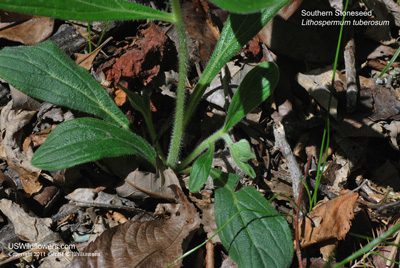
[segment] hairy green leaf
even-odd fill
[[[213,177],[216,188],[215,193],[215,216],[217,227],[220,228],[232,217],[233,219],[219,234],[221,241],[231,257],[239,266],[239,268],[256,267],[277,267],[282,268],[289,267],[292,261],[293,253],[293,244],[289,227],[284,218],[280,216],[264,197],[255,189],[251,187],[246,187],[237,192],[233,190],[239,177],[238,175],[224,173],[216,169],[212,169],[210,174]]]
[[[52,103],[96,115],[110,122],[129,129],[129,121],[119,109],[101,85],[84,69],[75,64],[57,45],[50,41],[32,46],[8,47],[0,50],[0,77],[24,93],[33,97]]]
[[[223,130],[228,131],[248,113],[250,112],[265,100],[276,86],[279,79],[279,70],[276,64],[271,62],[263,62],[258,65],[247,74],[236,91],[229,108]]]
[[[214,151],[214,145],[210,144],[209,148],[206,153],[205,153],[196,160],[193,165],[190,173],[189,186],[189,190],[192,192],[196,192],[200,190],[203,186],[207,179],[209,175],[212,164]]]
[[[173,15],[165,12],[160,11],[138,4],[122,0],[42,0],[0,0],[0,9],[35,15],[51,17],[68,20],[94,21],[117,20],[149,19],[170,21],[174,21]]]
[[[241,13],[251,13],[259,11],[264,8],[279,4],[283,0],[228,0],[230,1],[222,0],[210,0],[210,1],[227,10],[232,12]]]
[[[107,157],[119,156],[129,154],[135,154],[146,160],[154,166],[156,153],[154,150],[145,140],[131,132],[120,128],[112,124],[93,118],[80,118],[64,122],[55,128],[50,134],[46,140],[35,153],[31,161],[33,165],[39,168],[47,170],[57,170],[66,168]]]
[[[248,42],[264,27],[267,23],[283,6],[287,4],[290,0],[283,0],[279,3],[254,14],[245,15],[235,14],[231,14],[225,24],[213,53],[199,81],[190,97],[185,114],[184,123],[185,125],[191,116],[202,97],[206,89],[210,83],[218,73],[223,66]]]
[[[243,139],[238,142],[234,143],[228,143],[230,153],[235,162],[241,170],[242,170],[247,174],[253,178],[254,178],[256,174],[255,173],[253,169],[247,162],[249,160],[255,158],[255,155],[252,153],[250,145],[247,140]]]

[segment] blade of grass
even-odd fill
[[[396,60],[400,53],[400,46],[395,53],[392,58],[386,66],[378,76],[378,78],[382,77],[391,66],[395,60]]]
[[[91,27],[90,22],[87,22],[88,37],[89,53],[92,53],[92,49],[91,38]]]
[[[100,37],[97,43],[96,47],[100,46],[106,32],[109,26],[111,21],[108,21],[105,27],[102,32]]]
[[[318,163],[316,181],[315,190],[312,197],[312,201],[310,205],[310,213],[312,209],[316,204],[317,200],[318,188],[322,177],[321,164],[323,161],[322,170],[325,168],[330,140],[330,112],[329,114],[331,103],[332,95],[332,91],[331,89],[328,105],[328,111],[326,117],[326,122],[322,141],[320,154]],[[335,75],[337,68],[338,60],[340,49],[343,32],[345,17],[348,5],[349,0],[346,0],[344,11],[344,16],[343,14],[340,30],[335,57],[333,69],[332,82],[331,81],[332,90],[334,83],[335,79]],[[326,138],[326,143],[324,142]],[[324,158],[324,160],[321,159]]]

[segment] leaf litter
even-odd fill
[[[175,192],[177,204],[159,204],[155,213],[160,219],[149,221],[139,222],[127,222],[117,227],[104,232],[96,241],[88,245],[82,252],[90,253],[99,252],[103,253],[99,257],[93,258],[77,257],[66,267],[119,267],[123,266],[136,267],[150,267],[159,268],[164,267],[174,262],[182,253],[182,241],[188,236],[190,232],[198,228],[200,223],[200,218],[194,206],[187,199],[183,192],[175,185],[170,188]],[[181,261],[180,261],[171,267],[181,267]]]
[[[94,164],[83,165],[73,170],[56,172],[41,171],[30,166],[29,160],[33,152],[55,125],[68,118],[63,111],[41,112],[31,100],[20,99],[13,94],[14,105],[3,106],[1,111],[0,162],[1,174],[6,174],[0,185],[0,211],[0,228],[13,225],[12,240],[33,243],[49,243],[42,236],[54,237],[53,242],[67,241],[77,245],[79,252],[101,252],[101,258],[75,258],[68,267],[87,267],[92,262],[98,267],[115,267],[114,261],[119,261],[118,266],[163,267],[169,264],[183,253],[183,241],[202,224],[196,235],[204,239],[216,232],[213,198],[214,185],[210,180],[200,193],[192,195],[190,203],[185,196],[185,178],[178,177],[168,168],[153,174],[139,167],[135,161],[105,159]],[[319,190],[321,201],[300,221],[300,243],[304,257],[302,261],[312,267],[322,267],[335,250],[337,262],[355,251],[354,243],[366,244],[364,240],[356,240],[350,236],[349,232],[376,236],[392,226],[398,218],[399,183],[399,76],[394,72],[383,77],[387,80],[383,85],[376,85],[376,76],[385,66],[398,47],[391,45],[396,37],[389,27],[357,28],[356,37],[362,41],[356,41],[357,79],[361,85],[355,113],[350,114],[345,111],[346,78],[340,65],[333,88],[335,102],[330,109],[332,130],[327,162]],[[328,3],[306,2],[299,8],[300,1],[293,1],[225,66],[208,90],[203,107],[198,108],[207,116],[195,115],[194,120],[201,123],[189,125],[183,154],[201,138],[207,137],[216,121],[224,118],[231,93],[249,67],[248,62],[258,62],[261,56],[278,59],[283,79],[273,97],[236,126],[231,136],[237,141],[244,138],[251,141],[251,149],[257,157],[251,161],[258,175],[254,181],[242,174],[237,187],[253,186],[268,199],[284,192],[272,202],[279,212],[294,215],[297,208],[289,201],[293,194],[291,167],[293,163],[282,155],[273,134],[274,125],[281,121],[287,141],[297,159],[298,166],[303,170],[309,156],[313,165],[305,181],[314,192],[319,152],[331,81],[333,56],[337,37],[336,28],[303,27],[300,23],[300,9],[331,9]],[[135,123],[136,128],[143,131],[140,115],[130,106],[118,83],[138,93],[145,87],[152,90],[153,113],[158,124],[168,125],[168,112],[162,109],[175,98],[173,78],[166,82],[165,75],[174,73],[174,30],[167,25],[156,23],[149,23],[141,26],[135,36],[126,36],[122,40],[117,37],[91,55],[77,50],[91,60],[86,66],[100,79],[119,106]],[[221,25],[227,13],[203,1],[186,1],[183,9],[191,41],[189,47],[192,56],[189,68],[194,70],[188,77],[189,84],[195,84],[213,49]],[[223,145],[217,145],[213,166],[232,172],[239,171]],[[387,1],[368,1],[375,7],[377,19],[383,20],[391,14],[398,25],[398,9]],[[37,260],[17,258],[9,261],[46,267],[64,267],[72,258],[62,260],[62,264],[50,256]],[[385,267],[386,263],[380,256],[364,256],[354,262],[370,263],[376,267]],[[214,253],[221,267],[234,267],[222,249]],[[393,248],[386,246],[376,250],[388,258],[393,258]],[[58,210],[49,204],[60,202],[69,206]],[[177,204],[159,204],[160,199],[175,200]],[[43,39],[18,40],[12,40],[28,44]],[[48,35],[49,28],[39,30],[44,40]],[[112,252],[132,252],[116,257],[111,257]],[[98,238],[88,244],[90,234]],[[166,148],[169,142],[160,140],[160,144]],[[307,193],[303,193],[303,202],[307,203]],[[147,231],[154,236],[140,236]],[[157,204],[155,214],[149,212]],[[54,222],[45,219],[49,214]],[[218,236],[212,241],[218,245]],[[400,66],[396,61],[392,69]],[[26,211],[37,217],[27,216]],[[346,189],[354,190],[343,194]],[[172,243],[171,234],[176,238]]]

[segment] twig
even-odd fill
[[[206,268],[213,268],[215,267],[214,262],[214,245],[212,241],[211,240],[206,243]]]
[[[348,40],[346,44],[344,52],[344,56],[346,76],[347,91],[346,92],[346,106],[347,112],[351,113],[355,111],[356,107],[358,90],[356,78],[355,55],[354,57],[355,51],[354,32],[351,26],[348,33]]]
[[[152,196],[168,200],[175,201],[175,198],[170,196],[165,195],[153,192],[139,186],[131,182],[126,179],[125,178],[125,182],[139,190],[151,196]]]
[[[273,129],[275,140],[275,144],[280,150],[286,160],[292,183],[293,192],[294,200],[298,200],[299,196],[301,182],[300,178],[302,177],[302,173],[298,165],[297,161],[285,136],[285,131],[282,124],[279,123],[274,125],[274,131]]]

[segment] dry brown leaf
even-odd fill
[[[183,3],[182,7],[182,11],[186,28],[189,36],[188,42],[189,52],[189,57],[190,61],[195,62],[199,61],[204,67],[208,61],[216,43],[219,32],[210,20],[199,3],[196,3],[189,1]]]
[[[51,219],[43,219],[30,216],[18,205],[7,199],[2,199],[0,202],[0,209],[3,214],[12,222],[15,229],[16,235],[22,240],[31,243],[38,243],[43,245],[52,243],[56,243],[62,241],[62,240],[58,233],[54,232],[48,227],[51,223]]]
[[[376,47],[374,51],[368,54],[367,59],[374,59],[382,57],[386,57],[393,56],[395,53],[396,51],[397,50],[388,46],[383,45],[379,45],[381,46]]]
[[[80,66],[86,69],[86,70],[90,70],[92,66],[93,62],[97,55],[101,50],[112,38],[113,37],[110,37],[106,40],[98,47],[93,51],[90,53],[84,54],[76,53],[75,56],[76,57],[75,62]]]
[[[393,119],[397,120],[400,119],[400,102],[397,98],[396,93],[388,88],[381,86],[377,85],[370,89],[365,90],[372,95],[373,99],[373,113],[369,115],[369,119],[370,118],[375,121],[380,120],[384,120]]]
[[[182,253],[182,241],[188,236],[190,232],[198,228],[200,224],[200,218],[194,206],[189,202],[184,194],[176,185],[170,186],[176,194],[176,200],[178,204],[160,207],[164,216],[162,219],[143,222],[128,222],[105,232],[94,241],[87,246],[82,252],[89,253],[99,253],[98,257],[75,257],[67,267],[71,268],[100,267],[104,268],[125,267],[146,267],[159,268],[164,267],[176,260]],[[171,267],[181,267],[181,261]]]
[[[41,103],[33,98],[25,94],[14,87],[10,85],[10,91],[12,99],[13,104],[12,109],[15,110],[21,109],[24,110],[34,111],[38,111],[41,105]]]
[[[334,175],[334,180],[332,183],[332,190],[335,191],[339,191],[343,189],[343,185],[347,182],[348,176],[349,176],[354,165],[349,159],[339,154],[336,154],[336,156],[334,159],[334,163],[337,168],[336,167],[333,171]]]
[[[329,261],[332,258],[336,248],[338,244],[338,241],[335,239],[330,239],[332,240],[324,241],[322,244],[320,248],[320,252],[323,257],[324,262],[325,261]]]
[[[53,31],[54,23],[54,19],[47,17],[32,17],[22,16],[19,14],[11,12],[7,12],[9,17],[4,18],[4,13],[0,14],[1,19],[0,28],[0,38],[4,38],[13,41],[22,43],[26,45],[33,45],[41,42],[47,39]]]
[[[33,151],[30,147],[25,151],[22,150],[21,130],[27,125],[35,114],[35,111],[17,110],[12,110],[12,102],[8,102],[10,103],[2,109],[0,116],[0,131],[4,137],[2,144],[6,157],[7,162],[12,169],[19,175],[25,192],[30,195],[39,192],[42,186],[38,179],[41,170],[31,165],[30,160],[33,155]]]
[[[211,195],[206,191],[201,191],[202,199],[197,198],[196,196],[191,194],[190,196],[190,200],[195,203],[197,207],[201,210],[201,223],[205,232],[207,233],[207,238],[209,238],[213,236],[218,230],[218,228],[215,221],[215,215],[214,204],[211,199]],[[221,241],[219,237],[219,235],[217,235],[213,237],[211,241],[214,243],[221,243]]]
[[[123,86],[128,87],[128,83],[133,80],[137,79],[143,83],[143,85],[147,85],[155,76],[157,76],[160,70],[160,63],[164,57],[164,47],[168,39],[164,32],[157,26],[150,22],[145,29],[141,30],[142,37],[138,39],[133,47],[128,50],[118,59],[112,59],[101,68],[106,76],[108,81],[113,81],[115,87],[120,82],[125,82]]]
[[[358,194],[353,192],[349,192],[327,202],[318,204],[307,217],[304,218],[301,223],[300,234],[301,239],[300,244],[301,248],[304,248],[313,244],[334,239],[343,240],[350,229],[351,221],[354,217],[354,210],[357,205],[356,202]]]
[[[157,173],[143,172],[138,169],[128,174],[124,184],[116,188],[118,195],[123,197],[130,198],[141,199],[149,197],[157,197],[169,199],[173,199],[174,194],[169,187],[171,185],[180,185],[178,179],[176,175],[171,168],[167,168],[162,165],[162,163],[157,163],[158,168]]]
[[[389,137],[391,142],[392,146],[398,150],[400,150],[399,144],[400,126],[400,122],[398,121],[391,121],[390,124],[388,123],[383,124],[383,128],[385,131],[385,136]]]
[[[330,67],[322,69],[317,69],[310,72],[306,74],[299,73],[296,78],[297,82],[322,106],[326,110],[328,110],[329,104],[329,100],[330,92],[327,86],[332,82],[332,78],[333,72],[330,65]],[[337,110],[338,102],[336,98],[332,97],[330,104],[330,114],[337,120]],[[340,72],[336,72],[336,81],[338,81],[339,73]]]
[[[40,267],[63,267],[68,264],[69,261],[68,256],[73,256],[69,246],[62,244],[62,239],[58,233],[53,231],[48,227],[52,224],[52,220],[48,218],[42,218],[32,217],[27,213],[18,205],[7,199],[2,199],[0,202],[0,211],[5,214],[13,225],[15,230],[15,234],[23,241],[27,243],[25,246],[32,247],[31,252],[42,252],[41,257],[45,254],[49,252],[50,255],[41,260],[42,264]],[[16,258],[12,257],[5,261],[5,262],[24,257],[29,255],[25,253]],[[48,265],[52,262],[52,266]]]

